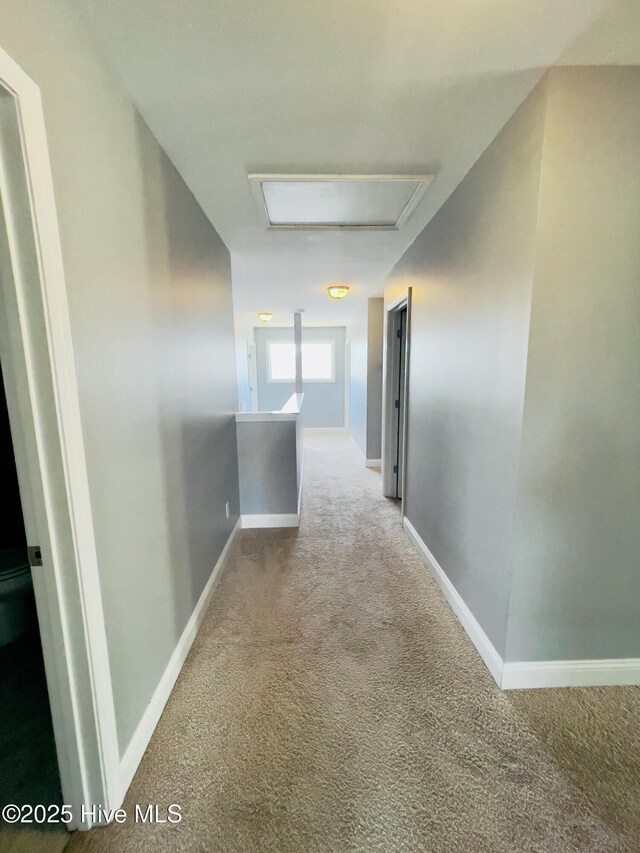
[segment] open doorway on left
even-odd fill
[[[1,697],[0,716],[12,727],[0,758],[0,769],[9,768],[0,785],[47,786],[47,791],[31,789],[41,800],[38,812],[29,813],[33,794],[23,787],[14,804],[22,808],[12,829],[0,820],[0,850],[61,851],[67,840],[66,829],[88,828],[99,820],[92,807],[110,810],[122,804],[123,789],[106,634],[100,586],[65,279],[42,104],[38,87],[0,48],[0,360],[2,368],[1,403],[8,413],[3,455],[19,485],[19,509],[15,500],[6,557],[12,577],[1,582],[12,609],[4,621],[8,641],[0,646],[1,659],[7,646],[7,668],[0,671],[0,686],[10,695],[19,685],[34,691],[23,699],[42,728],[29,730],[26,711],[13,714],[12,700]],[[25,539],[29,546],[29,564],[24,563]],[[21,840],[14,835],[18,825],[24,836]],[[19,747],[13,757],[7,744]],[[7,497],[0,510],[6,512]]]
[[[0,533],[0,803],[20,806],[28,820],[28,806],[62,804],[62,795],[46,678],[38,624],[11,430],[3,375],[0,387]],[[16,842],[28,824],[21,822],[17,824],[10,823],[2,816],[0,820],[0,831],[4,837],[0,847],[11,850],[12,837]],[[37,821],[38,833],[49,831],[60,835],[59,839],[51,839],[46,849],[61,850],[68,836],[62,824]]]

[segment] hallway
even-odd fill
[[[505,694],[499,691],[401,527],[397,505],[380,496],[379,474],[365,468],[346,437],[306,438],[302,524],[299,530],[244,531],[124,804],[130,815],[136,803],[181,804],[183,819],[179,825],[136,825],[133,820],[73,836],[68,848],[72,851],[362,851],[614,851],[638,849],[640,834],[637,811],[639,706],[638,688],[610,688]]]

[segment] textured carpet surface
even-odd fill
[[[127,823],[75,834],[68,845],[71,851],[426,851],[615,851],[640,849],[637,815],[640,703],[637,688],[530,692],[516,696],[500,693],[401,527],[397,506],[381,497],[379,475],[364,468],[347,441],[339,437],[306,440],[302,525],[299,530],[244,531],[126,800],[128,811],[137,803],[181,804],[185,819],[175,826]]]

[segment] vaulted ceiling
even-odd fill
[[[602,0],[313,0],[72,0],[96,36],[131,97],[232,252],[235,305],[239,318],[253,319],[258,310],[274,311],[277,321],[288,321],[292,310],[304,307],[306,323],[341,322],[368,296],[380,293],[384,276],[440,206],[546,70],[578,39],[576,63],[593,51],[607,54],[598,25],[611,3]],[[268,231],[263,224],[246,176],[250,173],[434,173],[436,177],[406,225],[398,231]],[[354,291],[344,303],[331,303],[324,291],[332,281],[349,281]]]

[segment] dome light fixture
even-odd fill
[[[261,312],[257,315],[260,321],[265,322],[269,322],[273,319],[273,314],[270,312]]]
[[[328,293],[331,298],[337,300],[343,299],[348,295],[349,291],[349,287],[345,285],[335,285],[328,288]]]

